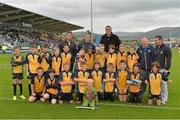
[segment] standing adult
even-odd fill
[[[160,68],[162,73],[166,75],[168,75],[170,67],[171,67],[172,54],[171,50],[168,46],[163,43],[163,37],[159,35],[157,36],[155,36],[154,40],[156,48],[155,46],[155,55],[156,59],[160,64]],[[161,94],[162,104],[165,104],[168,100],[168,94],[167,81],[162,80],[164,81],[162,81]]]
[[[93,50],[93,53],[95,53],[95,46],[92,42],[91,44],[91,35],[90,34],[86,34],[84,37],[84,41],[79,44],[78,47],[78,51],[82,48],[84,48],[86,52],[89,48]]]
[[[149,42],[147,38],[145,37],[143,37],[142,39],[141,37],[140,46],[137,50],[137,53],[139,57],[139,61],[141,73],[143,74],[145,80],[148,75],[151,69],[151,65],[153,61],[154,63],[155,59],[155,51],[153,46],[148,44],[150,43]],[[146,89],[146,85],[144,81],[142,83],[142,93],[144,93]]]
[[[72,70],[75,59],[76,53],[77,53],[76,44],[72,39],[73,37],[73,35],[71,31],[70,31],[66,33],[65,40],[61,41],[59,45],[59,48],[61,52],[63,51],[63,47],[66,45],[69,45],[70,51],[71,55],[72,53],[72,57],[71,70]]]
[[[101,38],[100,44],[104,44],[105,48],[105,50],[107,53],[109,49],[109,45],[111,44],[115,45],[117,51],[119,47],[120,42],[121,44],[119,37],[118,39],[118,35],[117,37],[116,35],[112,33],[112,27],[108,25],[108,26],[105,27],[105,30],[106,32]]]

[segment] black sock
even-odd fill
[[[23,88],[21,83],[20,85],[19,83],[20,93],[20,97],[22,94]]]
[[[29,94],[30,97],[32,93],[31,92],[31,84],[28,84]]]
[[[13,93],[15,97],[16,95],[16,84],[13,84]]]

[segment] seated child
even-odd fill
[[[131,72],[131,73],[128,77],[128,78],[127,82],[129,86],[129,90],[130,94],[129,97],[129,101],[127,102],[132,103],[141,103],[140,88],[141,90],[141,83],[143,79],[143,77],[140,73],[140,69],[139,64],[134,64],[133,67],[133,72]]]
[[[114,101],[115,100],[114,97],[114,91],[115,79],[116,81],[115,76],[114,67],[112,63],[108,63],[110,64],[107,64],[107,72],[105,73],[104,80],[104,99],[107,100]]]
[[[84,92],[84,96],[83,105],[85,107],[91,107],[95,108],[96,102],[96,97],[97,93],[94,87],[93,86],[93,80],[92,79],[88,79],[87,82],[87,87]]]
[[[147,81],[146,79],[146,83],[149,84],[149,94],[148,101],[148,105],[152,105],[153,104],[153,100],[157,100],[156,101],[157,106],[160,106],[161,104],[161,85],[163,78],[164,80],[168,78],[164,78],[166,77],[162,75],[163,74],[159,72],[160,66],[159,62],[154,62],[151,64],[151,68],[152,72],[149,74],[148,79]]]
[[[40,100],[41,102],[45,102],[45,98],[43,97],[45,92],[45,77],[43,75],[43,68],[39,67],[37,70],[37,76],[34,77],[31,81],[31,86],[32,94],[29,98],[29,102],[33,102],[37,100]]]
[[[127,78],[129,74],[129,71],[127,71],[126,66],[126,61],[122,60],[121,60],[119,64],[120,68],[119,66],[120,69],[117,71],[116,84],[118,90],[118,94],[120,95],[118,95],[120,103],[121,102],[126,102],[127,100],[128,95],[128,91],[127,91],[128,89]]]
[[[70,72],[70,67],[69,63],[65,63],[64,67],[64,71],[61,72],[60,76],[59,80],[60,78],[60,84],[61,88],[60,86],[61,92],[60,90],[61,94],[61,99],[59,101],[60,105],[61,104],[65,101],[67,101],[71,103],[73,103],[72,87],[72,85],[75,83],[72,81],[72,77],[73,77],[71,70]]]
[[[98,96],[97,98],[99,98],[95,101],[98,102],[98,100],[103,100],[103,73],[100,69],[100,62],[99,61],[95,61],[94,64],[94,69],[91,74],[91,76],[94,82],[94,88],[96,89]]]
[[[51,69],[48,70],[49,76],[49,77],[46,81],[46,94],[45,92],[44,97],[47,101],[48,98],[51,103],[52,104],[56,104],[57,103],[58,95],[58,81],[55,77],[55,70]]]
[[[79,103],[83,102],[83,96],[84,92],[87,87],[87,80],[88,80],[90,76],[89,72],[87,72],[87,69],[86,62],[81,62],[81,71],[79,71],[75,74],[74,81],[77,82],[78,87],[77,96],[77,103]]]

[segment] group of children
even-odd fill
[[[114,44],[109,45],[109,50],[107,54],[104,50],[104,45],[100,44],[96,52],[94,54],[91,47],[86,50],[82,47],[78,53],[77,53],[74,64],[73,60],[69,45],[64,45],[62,53],[58,48],[53,48],[53,54],[50,53],[48,44],[44,44],[42,50],[37,49],[36,45],[31,45],[29,49],[31,51],[27,54],[25,60],[20,53],[20,47],[16,46],[13,49],[13,55],[11,61],[13,76],[13,87],[14,93],[13,100],[16,100],[16,87],[18,82],[20,89],[20,98],[26,99],[22,94],[23,66],[25,63],[29,82],[29,102],[33,102],[39,100],[42,102],[49,101],[53,104],[59,103],[61,104],[67,101],[72,104],[75,97],[78,104],[79,103],[83,103],[83,106],[90,106],[92,107],[100,101],[103,100],[107,100],[114,101],[118,95],[119,102],[140,103],[142,102],[143,93],[141,85],[144,83],[149,84],[149,88],[148,105],[152,105],[154,99],[156,101],[157,105],[161,105],[161,80],[167,80],[167,76],[165,76],[159,72],[160,66],[158,62],[153,62],[151,66],[151,71],[148,76],[143,76],[140,71],[140,67],[138,63],[139,56],[136,53],[136,48],[131,44],[127,53],[125,45],[123,43],[119,45],[119,50],[117,53]]]

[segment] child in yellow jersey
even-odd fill
[[[32,79],[31,84],[32,95],[29,97],[29,102],[33,102],[37,100],[40,100],[41,102],[45,102],[45,98],[43,97],[45,92],[45,77],[43,75],[43,68],[41,67],[40,66],[37,70],[37,76]]]
[[[65,101],[67,101],[71,103],[73,103],[72,87],[74,83],[72,79],[73,77],[71,70],[70,72],[70,67],[69,63],[65,63],[64,67],[64,71],[62,71],[59,78],[60,80],[60,84],[61,88],[60,86],[61,97],[59,101],[60,105],[61,104]]]
[[[114,101],[114,91],[115,81],[116,79],[115,78],[114,65],[112,63],[108,63],[106,67],[107,67],[107,72],[106,72],[103,80],[104,84],[104,99],[107,100]]]
[[[122,42],[119,46],[119,52],[117,54],[117,68],[119,71],[120,67],[120,63],[122,60],[126,62],[127,60],[127,54],[125,50],[125,44],[123,43]]]
[[[128,102],[131,103],[141,103],[141,98],[140,93],[142,80],[144,80],[144,78],[140,72],[140,68],[139,63],[138,65],[137,63],[133,65],[133,72],[131,72],[131,75],[130,73],[127,79],[127,82],[129,86],[129,93],[130,91]]]
[[[42,50],[41,57],[41,68],[42,66],[44,73],[44,75],[47,79],[48,75],[48,70],[51,66],[52,56],[50,52],[49,51],[49,45],[46,43],[45,43]]]
[[[27,77],[29,80],[28,89],[29,87],[29,94],[31,97],[31,80],[35,77],[37,73],[37,69],[40,65],[41,61],[41,57],[37,54],[38,49],[37,51],[37,46],[35,44],[31,44],[33,45],[30,45],[30,49],[29,47],[30,53],[29,52],[26,56],[26,65],[27,73]]]
[[[114,68],[113,70],[115,73],[116,69],[117,55],[115,52],[115,45],[111,44],[109,46],[109,51],[106,56],[106,61],[107,59],[106,65],[110,63],[112,63]]]
[[[23,89],[22,85],[23,75],[23,69],[24,59],[22,55],[20,55],[20,48],[19,46],[15,46],[13,49],[13,55],[11,59],[12,71],[13,87],[13,91],[14,97],[13,95],[13,100],[14,100],[18,99],[16,97],[16,91],[17,87],[16,87],[18,83],[20,90],[20,97],[21,99],[25,99],[26,98],[22,95]]]
[[[64,71],[64,66],[67,61],[72,67],[71,63],[72,64],[73,64],[72,61],[72,56],[70,52],[70,48],[68,44],[65,44],[63,48],[63,52],[61,54],[61,58],[62,62],[61,67],[61,71]],[[72,68],[69,69],[72,70]]]
[[[95,61],[94,64],[94,69],[91,73],[91,78],[93,79],[94,83],[94,88],[95,88],[98,95],[97,99],[96,100],[97,103],[99,100],[103,100],[103,73],[100,69],[100,62],[99,61]]]
[[[87,51],[84,56],[85,56],[87,66],[87,70],[90,72],[93,68],[94,58],[95,60],[94,54],[92,48],[88,48]]]
[[[58,79],[59,79],[59,77],[61,70],[61,61],[60,52],[59,48],[54,48],[52,59],[52,64],[51,62],[52,66],[53,67],[51,68],[55,70],[55,78]]]
[[[105,48],[104,44],[99,44],[99,47],[96,53],[95,54],[95,61],[99,61],[100,65],[100,69],[103,71],[106,71],[104,70],[105,68],[105,62],[106,58],[106,54],[105,50],[104,52]]]
[[[83,48],[81,48],[77,54],[76,56],[75,65],[75,72],[77,72],[81,70],[81,62],[86,62],[85,55],[85,49]]]
[[[127,78],[130,73],[128,72],[130,71],[127,71],[126,61],[122,60],[121,60],[119,65],[120,67],[121,68],[117,71],[116,80],[116,85],[118,90],[118,94],[120,95],[118,95],[120,103],[121,102],[126,102],[127,100],[128,95],[128,91],[127,91],[128,89]]]
[[[50,77],[46,79],[46,94],[45,92],[44,97],[47,101],[48,98],[51,103],[52,104],[56,104],[58,99],[58,90],[59,84],[58,86],[58,81],[55,77],[55,71],[53,69],[50,69],[48,70],[49,76]]]
[[[87,72],[87,67],[86,62],[81,62],[81,71],[78,71],[75,75],[74,80],[77,84],[78,86],[77,99],[77,103],[79,103],[83,102],[83,96],[84,92],[87,87],[87,80],[88,80],[90,76],[89,72]]]
[[[166,79],[165,76],[161,75],[163,74],[159,72],[160,66],[159,62],[154,62],[151,64],[151,68],[152,72],[149,74],[148,79],[147,81],[146,79],[146,84],[149,84],[149,94],[148,101],[148,105],[152,105],[154,99],[155,100],[156,100],[157,107],[158,106],[162,105],[161,104],[161,83],[163,79]]]
[[[133,65],[136,63],[138,63],[139,56],[138,55],[136,52],[136,47],[135,49],[134,45],[130,45],[129,49],[129,53],[127,57],[127,62],[129,71],[132,72],[133,72]]]

